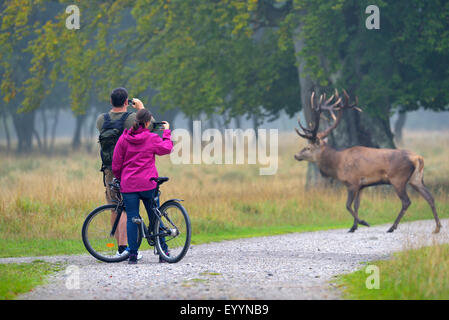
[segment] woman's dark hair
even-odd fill
[[[117,107],[122,107],[127,99],[128,99],[128,93],[126,89],[124,88],[115,88],[111,93],[111,100],[112,106]]]
[[[141,127],[145,128],[145,124],[150,121],[151,121],[152,115],[147,109],[140,109],[136,114],[136,119],[133,125],[133,130],[135,131],[139,129],[139,127]]]

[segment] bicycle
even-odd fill
[[[146,238],[149,245],[155,247],[155,252],[164,260],[169,263],[175,263],[180,261],[185,255],[190,247],[191,235],[191,226],[190,219],[186,210],[180,203],[182,199],[171,199],[164,202],[161,206],[157,207],[157,200],[161,193],[159,189],[160,185],[168,181],[168,177],[150,178],[157,184],[154,201],[152,201],[151,208],[151,212],[148,212],[149,226],[148,229],[141,216],[132,220],[139,226],[137,236],[137,242],[140,247],[143,238]],[[123,198],[120,192],[120,182],[116,178],[109,185],[112,190],[117,194],[117,198],[114,204],[105,205],[98,207],[88,214],[84,222],[82,229],[82,236],[83,242],[88,252],[94,257],[101,261],[108,262],[120,262],[129,259],[129,251],[117,256],[117,242],[115,236],[122,212],[126,211]],[[164,240],[169,248],[169,252],[165,252],[162,248],[161,244]],[[117,213],[114,220],[112,212]]]

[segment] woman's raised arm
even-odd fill
[[[171,131],[169,130],[164,130],[163,132],[162,139],[158,136],[156,135],[152,144],[155,154],[160,155],[165,155],[170,153],[173,149],[173,143],[171,140]]]

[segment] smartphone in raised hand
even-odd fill
[[[164,130],[165,126],[163,125],[166,123],[162,122],[154,122],[153,125],[153,130]]]

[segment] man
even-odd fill
[[[128,129],[132,127],[136,118],[136,113],[127,112],[128,102],[128,91],[124,88],[116,88],[111,92],[110,101],[112,108],[108,113],[99,115],[97,119],[96,126],[100,134],[101,154],[102,162],[103,180],[106,190],[106,200],[108,204],[114,203],[114,199],[117,199],[117,195],[110,189],[109,185],[114,178],[112,171],[112,161],[113,151],[118,138],[122,133],[124,129]],[[121,255],[125,252],[128,243],[126,232],[127,219],[124,211],[120,219],[115,236],[117,240],[118,250],[117,255]],[[144,109],[143,103],[134,97],[132,107],[137,110]],[[111,223],[115,221],[116,213],[112,210],[111,219]],[[154,124],[154,117],[150,121]],[[152,129],[152,123],[149,128]],[[142,257],[139,254],[139,259]]]

